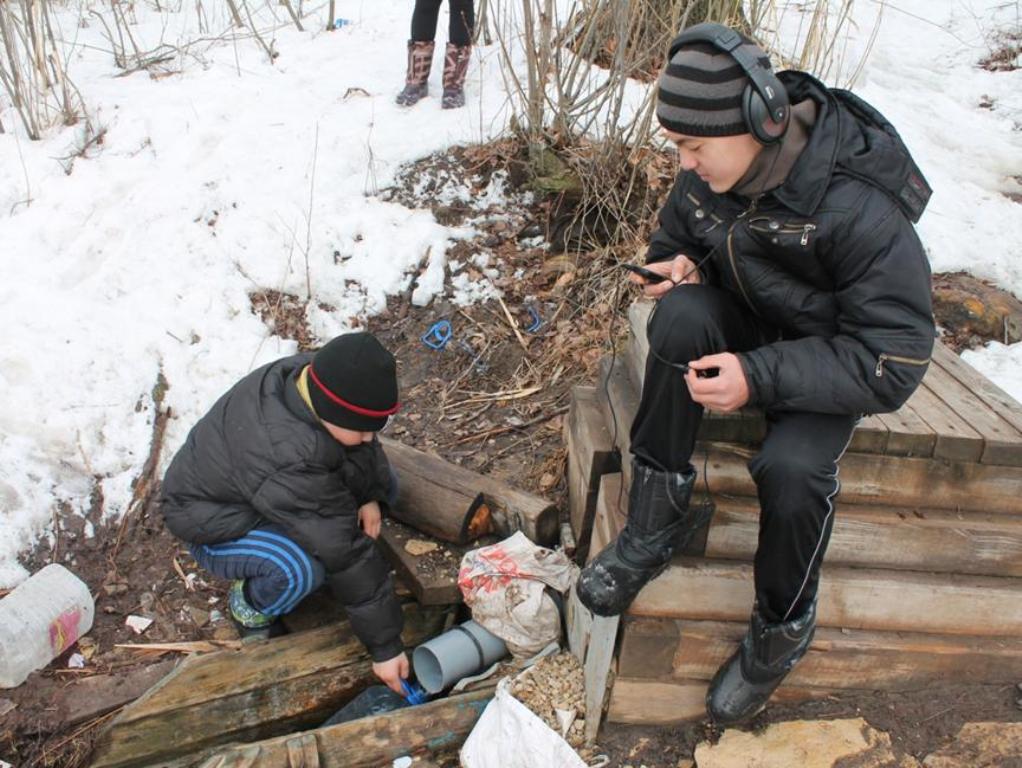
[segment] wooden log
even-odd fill
[[[1022,579],[857,569],[825,565],[820,584],[818,607],[818,625],[840,628],[986,636],[1008,636],[1022,634]],[[677,557],[663,574],[648,584],[639,594],[628,611],[631,616],[746,622],[750,614],[754,597],[752,565],[742,563]]]
[[[302,633],[245,645],[242,649],[208,654],[187,659],[144,696],[121,712],[98,738],[92,768],[147,766],[230,742],[255,741],[317,725],[375,680],[367,653],[345,622]],[[404,640],[407,646],[415,645],[442,630],[444,611],[424,611],[412,606],[406,607]]]
[[[482,506],[492,515],[493,531],[504,537],[520,529],[534,542],[546,546],[555,544],[558,534],[558,513],[556,507],[546,499],[513,488],[492,477],[482,475],[393,440],[381,438],[388,458],[399,479],[399,497],[392,516],[424,533],[445,540],[463,544],[490,531],[482,523]],[[473,530],[471,525],[478,511],[480,524]]]
[[[660,681],[617,677],[613,686],[607,718],[608,722],[642,725],[671,725],[707,718],[705,699],[709,683],[701,680],[680,680]],[[781,686],[770,700],[776,702],[794,702],[827,697],[833,693],[829,690]]]
[[[492,697],[492,691],[487,690],[453,696],[413,707],[409,707],[299,734],[291,734],[257,742],[204,751],[163,765],[167,768],[188,768],[198,765],[202,768],[328,768],[374,768],[385,765],[404,755],[428,755],[433,752],[458,747],[463,743]],[[417,760],[416,766],[426,764]]]
[[[402,582],[409,586],[418,603],[422,605],[451,605],[462,603],[462,595],[457,583],[458,571],[463,555],[476,544],[462,545],[446,543],[439,546],[437,550],[422,556],[416,556],[408,552],[405,547],[409,540],[422,537],[414,529],[394,520],[385,520],[378,540],[382,551],[391,563]]]
[[[808,653],[785,680],[785,684],[799,687],[904,690],[940,682],[1000,683],[1004,680],[1022,677],[1022,639],[996,637],[972,637],[892,632],[872,632],[822,627],[818,629]],[[623,625],[618,671],[621,676],[635,678],[709,680],[735,649],[746,631],[746,623],[629,619]]]
[[[585,562],[589,550],[600,479],[603,475],[620,470],[620,461],[613,442],[613,435],[604,421],[597,402],[595,387],[574,387],[564,432],[568,455],[567,463],[569,508],[569,517],[576,544],[576,557],[579,562]]]

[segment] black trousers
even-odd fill
[[[838,463],[849,443],[859,416],[766,411],[767,437],[748,465],[758,491],[761,510],[758,546],[754,564],[757,605],[767,621],[776,623],[798,618],[816,596],[820,568],[833,526],[834,499],[839,490]],[[747,351],[768,342],[772,332],[728,292],[710,286],[682,284],[660,299],[648,329],[650,348],[640,406],[631,429],[631,448],[635,458],[664,471],[682,471],[690,465],[704,408],[691,399],[681,372],[658,359],[682,364],[711,353]]]
[[[473,0],[448,0],[450,15],[448,40],[459,47],[471,44],[474,23],[474,11]],[[416,0],[411,23],[411,39],[415,41],[434,41],[436,33],[439,13],[442,0]]]

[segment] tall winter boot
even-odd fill
[[[707,710],[713,721],[722,726],[733,725],[753,717],[764,709],[771,695],[808,649],[815,633],[816,605],[814,600],[802,617],[782,623],[769,624],[760,613],[758,607],[754,607],[748,631],[739,647],[714,676],[707,694]]]
[[[664,569],[676,548],[685,545],[698,525],[697,516],[689,507],[696,474],[691,468],[684,472],[665,472],[656,470],[633,459],[627,523],[617,539],[584,568],[578,581],[577,592],[581,602],[595,614],[603,616],[617,615],[625,610],[644,585]]]
[[[464,86],[472,48],[472,45],[458,46],[448,41],[446,48],[443,81],[442,109],[448,109],[461,107],[465,105]]]
[[[403,106],[412,106],[428,94],[428,82],[435,45],[434,41],[419,41],[409,40],[407,45],[408,51],[408,60],[405,86],[396,98],[396,104]]]

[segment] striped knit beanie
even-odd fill
[[[395,358],[371,333],[355,332],[336,337],[314,354],[309,369],[309,394],[315,412],[320,419],[336,426],[357,431],[378,431],[386,425],[389,416],[397,412],[399,408]]]
[[[742,116],[742,97],[744,88],[752,83],[743,69],[733,56],[710,43],[699,41],[680,46],[674,53],[660,77],[658,87],[657,118],[663,127],[673,132],[691,136],[711,137],[741,135],[749,132]],[[766,53],[743,34],[745,42],[741,47],[765,69],[770,70],[770,60]]]

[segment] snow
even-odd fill
[[[404,163],[452,145],[486,140],[502,133],[509,115],[498,45],[478,49],[469,71],[466,109],[443,112],[438,103],[440,52],[434,59],[433,96],[410,110],[392,104],[403,77],[410,4],[402,0],[337,0],[337,15],[352,22],[336,32],[296,31],[284,18],[272,36],[279,56],[272,65],[254,39],[222,37],[230,27],[225,8],[207,9],[209,27],[200,35],[192,3],[167,13],[136,2],[133,32],[141,48],[192,43],[155,78],[143,71],[120,77],[101,25],[74,0],[58,16],[62,37],[75,46],[68,69],[104,139],[65,171],[83,140],[83,126],[51,129],[41,142],[28,142],[6,104],[0,102],[0,207],[0,320],[6,332],[0,359],[0,587],[13,586],[27,575],[15,557],[46,531],[57,499],[83,513],[97,481],[109,516],[119,516],[131,502],[132,484],[149,452],[154,411],[151,393],[161,371],[169,384],[165,402],[173,411],[163,450],[164,466],[196,419],[242,374],[296,348],[271,332],[251,310],[250,292],[274,289],[309,298],[308,323],[322,341],[382,310],[388,296],[408,290],[419,306],[448,291],[458,305],[495,296],[492,264],[471,260],[479,279],[447,262],[447,249],[474,230],[441,225],[427,210],[412,210],[378,196]],[[1022,209],[1001,193],[1022,188],[1011,176],[1022,173],[1022,71],[989,73],[974,65],[995,47],[994,32],[1016,23],[1014,5],[995,0],[902,0],[886,5],[877,41],[856,90],[896,124],[936,191],[918,230],[936,270],[966,269],[1022,296]],[[993,344],[966,359],[1021,400],[1022,350]],[[498,174],[479,195],[451,182],[436,193],[488,216],[509,195],[505,178]],[[877,3],[863,3],[853,52],[865,50]],[[636,83],[627,100],[638,106],[643,89]]]

